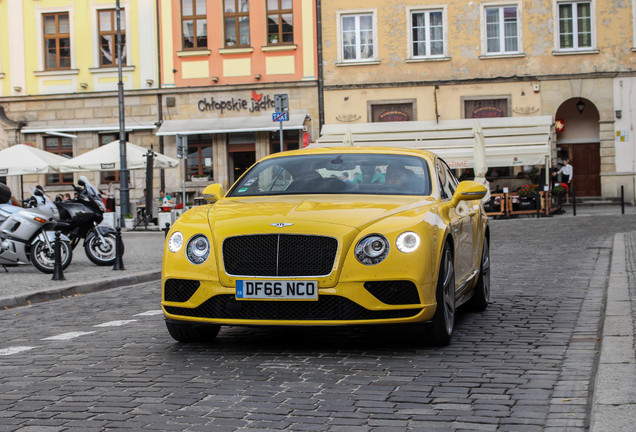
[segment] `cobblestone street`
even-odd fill
[[[182,345],[171,340],[160,312],[160,283],[153,282],[0,311],[0,329],[4,335],[0,348],[0,431],[82,431],[121,428],[132,430],[223,431],[237,430],[280,431],[430,431],[434,430],[539,431],[585,430],[589,424],[595,365],[614,233],[634,231],[636,215],[618,216],[561,217],[491,221],[492,305],[483,313],[460,313],[452,345],[442,348],[421,346],[413,340],[415,332],[401,327],[329,328],[224,328],[213,345]],[[627,247],[635,249],[631,236]]]

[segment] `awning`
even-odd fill
[[[187,135],[204,134],[227,133],[249,132],[266,131],[276,131],[280,129],[279,122],[273,121],[271,112],[267,115],[253,116],[196,119],[180,120],[164,120],[156,135],[160,136],[173,135]],[[304,123],[309,114],[305,111],[297,111],[289,114],[289,120],[283,122],[283,130],[294,130],[303,129]]]
[[[41,133],[72,138],[76,138],[75,135],[70,134],[70,132],[114,132],[119,131],[119,123],[97,124],[88,124],[84,123],[79,125],[62,124],[58,126],[47,125],[45,126],[25,126],[20,131],[24,134]],[[125,127],[126,131],[155,129],[157,125],[153,122],[125,121]]]
[[[332,124],[323,126],[321,137],[308,147],[318,147],[341,146],[347,129],[352,133],[354,146],[379,146],[412,148],[429,150],[437,154],[445,160],[451,168],[473,168],[474,138],[472,131],[476,121],[480,123],[485,138],[487,163],[489,167],[525,165],[545,165],[551,154],[551,136],[552,116],[534,116],[532,117],[506,117],[482,119],[445,120],[438,123],[431,121],[422,121],[375,123]]]

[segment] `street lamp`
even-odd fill
[[[125,225],[125,217],[129,212],[130,205],[129,200],[129,172],[127,168],[125,124],[124,95],[122,69],[122,57],[121,53],[122,47],[121,22],[121,17],[120,0],[116,0],[116,55],[118,70],[118,94],[119,116],[119,133],[120,155],[120,207],[121,211],[120,218],[120,222],[122,229]]]
[[[585,103],[580,97],[579,100],[576,105],[577,109],[580,115],[581,114],[582,114],[584,110],[585,106]]]

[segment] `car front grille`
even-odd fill
[[[223,241],[223,257],[226,274],[237,276],[296,277],[301,276],[325,276],[330,274],[333,268],[338,245],[337,239],[331,237],[311,235],[279,234],[264,234],[260,235],[246,235],[230,237]]]
[[[195,280],[169,279],[165,281],[164,292],[164,300],[174,302],[184,302],[188,301],[200,286],[200,282]]]
[[[375,281],[365,282],[364,286],[366,290],[383,303],[391,305],[418,304],[420,303],[419,295],[416,286],[413,282],[404,280],[393,280],[391,281]]]
[[[319,321],[326,320],[342,321],[361,320],[374,320],[411,317],[417,315],[421,310],[420,308],[378,311],[369,310],[344,297],[328,295],[323,295],[316,301],[240,301],[235,299],[233,295],[218,295],[211,298],[196,308],[186,308],[170,306],[165,306],[165,310],[170,314],[182,316],[216,319],[263,320],[296,320],[300,321],[309,320]]]

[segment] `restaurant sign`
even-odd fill
[[[213,97],[200,99],[197,105],[199,110],[203,112],[208,111],[220,111],[221,115],[225,111],[242,111],[257,112],[269,110],[274,108],[274,99],[268,95],[260,94],[252,90],[252,95],[251,100],[240,98],[236,98],[232,97],[224,100],[218,100]]]
[[[555,131],[558,132],[563,132],[565,129],[565,123],[564,119],[556,119],[555,122]]]

